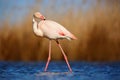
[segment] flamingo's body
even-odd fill
[[[46,65],[45,70],[46,71],[51,58],[51,40],[56,40],[57,43],[63,54],[65,59],[70,71],[72,72],[72,70],[69,64],[66,56],[61,46],[58,41],[58,39],[66,39],[71,40],[76,39],[76,37],[61,25],[55,22],[50,20],[46,20],[45,17],[38,12],[36,12],[35,14],[34,12],[33,19],[33,30],[36,35],[39,36],[48,38],[50,40],[49,45],[49,53],[48,60]]]

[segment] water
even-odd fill
[[[72,73],[68,71],[68,70],[67,66],[65,62],[52,62],[49,64],[48,71],[46,72],[44,72],[45,62],[2,62],[1,60],[0,65],[0,80],[120,80],[120,62],[103,63],[99,63],[95,62],[97,63],[85,62],[70,62],[71,66],[73,70],[73,72]]]

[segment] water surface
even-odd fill
[[[73,70],[72,74],[71,71],[70,73],[65,62],[52,62],[49,64],[48,71],[46,72],[44,72],[45,62],[2,62],[1,60],[0,65],[0,80],[120,80],[120,62],[114,62],[104,63],[100,63],[94,62],[96,63],[88,62],[70,62],[71,66]]]

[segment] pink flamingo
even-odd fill
[[[46,71],[48,67],[48,65],[51,59],[51,40],[55,40],[61,51],[67,64],[70,71],[71,73],[72,71],[72,70],[67,59],[67,55],[66,57],[65,53],[62,48],[58,40],[59,39],[66,39],[71,40],[78,39],[76,37],[61,25],[56,22],[55,22],[51,20],[46,20],[44,16],[39,12],[35,12],[33,15],[33,29],[34,33],[38,36],[45,37],[49,39],[49,54],[48,58],[44,71]]]

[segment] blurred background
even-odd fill
[[[0,0],[0,60],[11,61],[40,61],[47,60],[48,54],[48,40],[44,38],[36,37],[33,32],[32,27],[32,17],[34,12],[39,11],[48,19],[50,19],[56,21],[61,24],[75,35],[78,39],[73,41],[63,40],[60,41],[62,45],[69,60],[74,61],[120,61],[120,0]],[[64,59],[59,49],[54,41],[53,40],[52,49],[52,60],[64,60]]]

